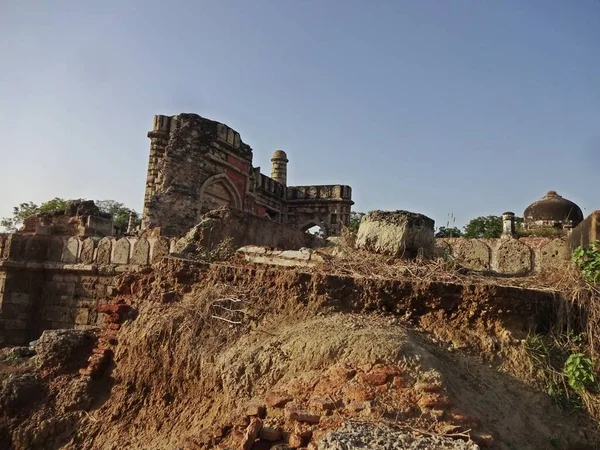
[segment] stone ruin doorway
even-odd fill
[[[223,207],[228,207],[234,209],[241,209],[241,200],[236,188],[228,177],[224,174],[219,174],[208,179],[203,185],[200,192],[200,201],[201,205],[200,209],[200,213],[203,214],[209,211]]]
[[[304,232],[310,234],[315,235],[324,239],[325,239],[329,236],[329,232],[326,226],[321,222],[311,221],[304,224],[300,229]]]

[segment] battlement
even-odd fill
[[[314,185],[310,186],[290,186],[287,190],[287,201],[302,200],[313,200],[317,199],[321,200],[325,200],[329,199],[334,200],[344,200],[351,201],[352,193],[351,187],[346,185]]]
[[[233,129],[222,123],[208,119],[192,113],[180,113],[182,114],[172,116],[158,115],[154,115],[153,128],[148,134],[149,138],[163,138],[172,134],[176,135],[180,134],[186,137],[202,141],[206,144],[213,140],[223,145],[229,150],[239,154],[250,160],[252,159],[252,151],[251,147],[241,141],[240,134]]]
[[[132,237],[90,237],[84,238],[80,237],[8,234],[2,234],[0,238],[0,263],[5,265],[11,263],[26,263],[28,267],[43,268],[44,264],[55,268],[65,264],[84,268],[88,266],[121,266],[128,265],[145,266],[158,261],[167,256],[175,244],[176,240],[163,237],[140,238]]]

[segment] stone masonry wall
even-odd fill
[[[38,338],[43,330],[61,328],[88,328],[100,325],[96,307],[106,302],[110,294],[116,275],[125,271],[140,270],[154,260],[161,259],[168,254],[171,241],[161,237],[147,239],[125,238],[76,238],[8,234],[0,236],[0,345],[22,345]]]
[[[87,328],[99,325],[97,307],[106,301],[111,292],[116,276],[122,272],[142,270],[174,252],[179,239],[160,236],[134,237],[63,237],[40,235],[0,234],[0,344],[25,344],[37,338],[44,329],[69,328]],[[224,237],[232,236],[236,246],[251,244],[264,245],[284,249],[294,249],[323,245],[322,241],[314,236],[284,226],[273,221],[236,210],[222,210],[203,233],[202,244],[208,247],[217,245]]]
[[[586,248],[596,241],[600,240],[600,210],[598,210],[593,212],[583,221],[573,229],[567,240],[571,252],[580,246]]]
[[[507,275],[522,275],[535,272],[554,269],[566,263],[570,258],[570,252],[566,241],[562,239],[536,238],[507,239],[479,239],[457,238],[436,239],[436,251],[439,256],[449,255],[455,258],[458,263],[472,270],[491,271]]]

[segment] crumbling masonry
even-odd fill
[[[287,186],[287,155],[281,149],[275,152],[272,159],[271,177],[262,174],[259,167],[252,167],[253,152],[251,148],[241,140],[239,133],[223,124],[192,114],[181,114],[174,116],[155,116],[153,129],[148,135],[151,140],[151,145],[142,223],[142,228],[160,228],[162,235],[181,235],[199,222],[202,215],[208,211],[223,206],[244,211],[302,231],[318,225],[328,235],[338,235],[344,225],[348,225],[352,205],[351,186],[340,185]]]

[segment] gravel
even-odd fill
[[[445,437],[425,435],[417,432],[400,431],[389,427],[363,423],[351,422],[345,424],[340,430],[327,434],[318,444],[318,450],[344,450],[359,449],[382,450],[414,450],[421,449],[425,450],[438,449],[461,450],[479,450],[479,446],[472,442],[466,442],[462,440]]]

